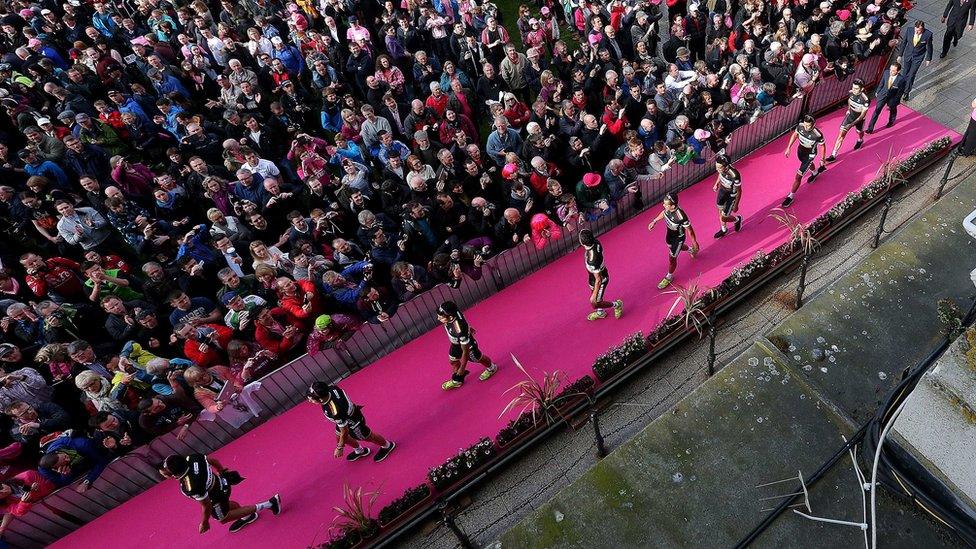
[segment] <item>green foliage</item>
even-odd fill
[[[642,334],[638,332],[628,337],[622,344],[612,348],[604,354],[597,358],[593,366],[593,370],[598,380],[605,381],[648,353],[647,343]]]
[[[391,523],[422,501],[429,497],[431,493],[430,487],[425,483],[414,487],[409,488],[398,498],[394,500],[380,510],[378,517],[380,523],[386,525]]]
[[[428,478],[436,489],[442,490],[453,484],[472,471],[491,460],[496,454],[496,450],[492,441],[486,437],[468,448],[464,449],[441,465],[430,469],[428,473]]]

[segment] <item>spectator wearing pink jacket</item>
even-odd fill
[[[562,230],[560,226],[544,214],[538,213],[533,216],[530,223],[531,231],[531,238],[537,249],[541,249],[547,245],[550,241],[559,239],[562,235]]]
[[[140,163],[132,163],[120,156],[113,156],[109,162],[112,166],[111,177],[118,186],[124,195],[130,196],[147,197],[151,194],[153,187],[154,176],[151,170],[146,166]]]

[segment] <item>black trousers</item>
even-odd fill
[[[954,47],[958,45],[958,42],[962,37],[965,25],[958,25],[956,26],[951,26],[947,27],[944,35],[941,56],[946,56],[950,48],[950,45]]]
[[[887,107],[889,111],[888,122],[888,126],[893,125],[896,119],[897,111],[899,102],[892,102],[886,101],[877,103],[870,119],[868,126],[868,132],[873,132],[876,123],[882,110]]]

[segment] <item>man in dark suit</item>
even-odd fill
[[[380,110],[379,115],[388,120],[394,132],[394,136],[398,139],[406,141],[408,139],[412,138],[412,134],[407,134],[405,121],[410,112],[409,107],[398,102],[392,93],[388,93],[383,96],[383,106]]]
[[[940,59],[946,58],[951,43],[953,47],[958,45],[958,41],[962,36],[968,21],[968,29],[972,30],[976,16],[976,9],[974,9],[974,0],[949,0],[942,17],[942,23],[947,25],[943,41],[942,51],[940,55]]]
[[[881,78],[876,91],[876,96],[877,102],[869,123],[867,130],[867,134],[872,134],[876,123],[882,110],[887,107],[889,111],[889,118],[886,127],[890,127],[894,124],[897,113],[897,108],[900,102],[906,80],[901,73],[901,64],[896,62],[890,65],[888,73]]]
[[[906,83],[903,93],[903,99],[908,100],[918,71],[924,62],[927,67],[931,62],[933,55],[933,33],[926,29],[923,21],[916,21],[914,25],[914,32],[904,34],[899,45],[897,62],[903,65],[903,73]]]

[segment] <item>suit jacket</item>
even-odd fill
[[[394,136],[400,138],[407,137],[412,139],[412,133],[408,136],[403,132],[399,131],[401,126],[406,130],[406,118],[411,112],[409,106],[399,103],[397,103],[397,111],[398,117],[387,107],[384,104],[379,110],[378,115],[388,120],[393,130]]]
[[[917,45],[914,44],[914,28],[910,26],[906,25],[906,33],[902,36],[901,43],[898,50],[900,58],[902,56],[903,63],[906,67],[913,62],[921,62],[923,59],[931,62],[933,55],[933,33],[929,30],[925,28]]]
[[[946,18],[946,24],[948,28],[954,28],[958,29],[965,26],[966,24],[973,25],[976,18],[976,9],[973,8],[974,4],[974,0],[949,0],[942,17]]]
[[[879,104],[896,105],[900,102],[904,88],[905,80],[904,76],[900,73],[896,76],[891,87],[888,86],[890,74],[886,72],[881,79],[876,90],[876,97]]]

